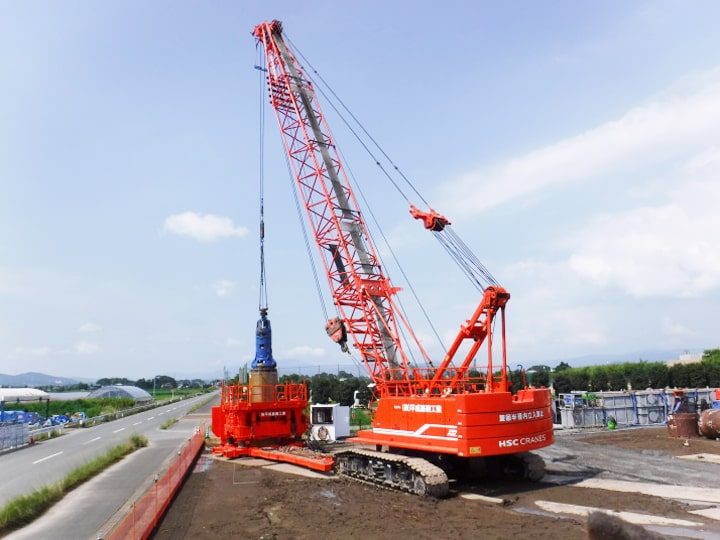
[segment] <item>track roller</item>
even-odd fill
[[[343,451],[334,454],[336,473],[341,476],[393,491],[411,493],[416,495],[440,498],[447,496],[449,489],[448,477],[442,469],[421,458],[400,455],[389,453],[358,449]]]

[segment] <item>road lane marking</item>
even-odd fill
[[[135,426],[136,426],[142,423],[143,422],[137,422],[132,425]]]
[[[33,465],[39,463],[57,456],[62,454],[64,452],[62,451],[56,453],[45,457],[40,459],[33,462],[32,463]]]
[[[154,417],[150,417],[149,416],[148,421],[154,419]]]
[[[113,431],[113,433],[118,433],[126,429],[127,428],[122,427],[124,428],[121,428],[117,430]]]
[[[84,443],[86,445],[101,439],[101,437],[99,436],[94,438],[90,440],[89,440]]]

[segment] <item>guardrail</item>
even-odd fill
[[[162,475],[156,475],[154,481],[137,501],[132,502],[126,515],[105,533],[100,532],[97,537],[108,540],[145,540],[149,538],[180,488],[188,473],[204,447],[205,437],[205,428],[204,424],[195,429],[195,433],[178,454],[177,458]]]
[[[0,423],[0,450],[5,450],[18,447],[24,444],[28,441],[28,428],[27,424],[7,423]]]
[[[26,423],[0,423],[0,451],[10,450],[26,446],[46,436],[50,437],[63,435],[66,429],[91,427],[101,423],[107,422],[170,404],[188,398],[186,397],[179,397],[173,399],[153,402],[106,414],[65,423],[48,426],[31,427]]]

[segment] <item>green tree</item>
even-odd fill
[[[708,386],[717,388],[720,387],[720,349],[713,349],[715,350],[705,351],[701,362],[704,367]]]
[[[649,381],[649,387],[654,388],[664,388],[669,386],[669,371],[666,363],[662,362],[654,362],[647,365],[647,373]]]
[[[333,395],[337,386],[337,377],[334,375],[325,373],[321,373],[312,377],[310,385],[310,390],[313,403],[320,403],[318,404],[328,403],[335,400],[333,399]]]
[[[553,386],[557,394],[569,393],[573,390],[571,377],[569,371],[570,370],[561,370],[561,372],[554,374],[553,381]]]
[[[279,379],[281,383],[295,383],[297,384],[305,381],[305,379],[302,375],[298,374],[285,374],[280,377],[280,379]]]
[[[568,375],[570,376],[570,385],[573,390],[594,390],[591,386],[591,382],[588,368],[576,368],[568,371]]]
[[[97,386],[103,386],[122,385],[131,386],[135,385],[135,382],[123,377],[112,377],[108,378],[102,378],[96,381]]]
[[[685,364],[674,364],[669,370],[670,387],[679,388],[685,388],[690,386],[690,380],[687,365]]]
[[[148,380],[141,378],[136,381],[135,385],[140,388],[143,389],[147,390],[151,390],[153,386],[153,381],[152,379]]]
[[[550,377],[551,369],[549,366],[541,365],[536,365],[527,370],[527,375],[528,385],[539,387],[550,387]]]
[[[606,366],[589,366],[589,375],[591,384],[594,391],[604,391],[609,390],[609,383],[608,370]]]
[[[701,362],[696,362],[687,364],[688,382],[687,388],[699,388],[708,386],[705,367]]]
[[[318,374],[312,377],[309,383],[312,402],[321,404],[331,402],[346,406],[351,406],[354,402],[355,392],[358,391],[358,398],[362,403],[367,404],[371,397],[371,392],[368,386],[370,383],[370,379],[366,377],[355,377],[345,372],[340,372],[341,377],[332,374],[324,373]]]
[[[627,386],[628,380],[626,376],[624,366],[617,364],[611,364],[606,367],[607,378],[609,390],[616,391],[622,391],[627,390]]]
[[[560,362],[555,368],[554,371],[557,373],[564,371],[568,369],[571,369],[571,367],[568,363],[564,362]]]
[[[177,388],[177,381],[173,378],[169,376],[165,375],[158,375],[154,378],[155,380],[155,388]]]
[[[522,389],[523,385],[522,368],[519,368],[515,370],[510,370],[508,375],[511,386],[511,392],[516,393],[518,389]]]

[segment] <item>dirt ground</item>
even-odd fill
[[[344,539],[476,539],[587,539],[586,517],[561,517],[541,511],[534,503],[540,500],[687,519],[688,503],[645,495],[576,487],[571,484],[514,482],[452,485],[450,497],[441,500],[398,494],[338,478],[324,479],[310,478],[276,471],[264,466],[247,466],[242,459],[231,461],[216,459],[206,450],[153,537],[156,540],[236,538],[266,540]],[[636,430],[619,430],[574,436],[593,445],[610,445],[636,452],[653,451],[654,455],[676,456],[701,453],[720,454],[720,441],[694,437],[686,447],[685,440],[669,436],[666,426]],[[467,493],[502,498],[504,505],[465,497]],[[709,530],[720,531],[716,522],[707,521]],[[720,537],[709,533],[695,538]]]

